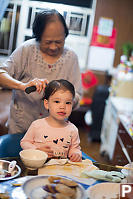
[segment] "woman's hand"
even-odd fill
[[[44,145],[46,146],[41,146],[36,149],[46,152],[48,154],[48,158],[52,158],[54,156],[53,149],[52,151],[50,146],[48,146]]]
[[[70,158],[70,161],[75,162],[81,162],[82,160],[82,158],[79,153],[75,153],[71,154],[72,155],[68,158]]]
[[[42,90],[44,91],[47,84],[48,84],[48,80],[46,79],[40,79],[36,78],[26,83],[24,83],[24,85],[25,89],[24,90],[28,87],[35,86],[36,86],[36,90],[39,94]]]

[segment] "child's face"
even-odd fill
[[[70,113],[71,114],[73,102],[73,97],[70,91],[66,90],[67,91],[63,90],[59,90],[54,93],[54,94],[49,97],[48,101],[46,100],[44,100],[44,105],[46,109],[49,109],[49,113],[54,119],[59,120],[63,120],[68,117],[69,117]]]

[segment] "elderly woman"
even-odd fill
[[[74,85],[76,90],[75,105],[77,104],[82,93],[81,80],[81,76],[79,68],[78,61],[77,57],[73,51],[66,48],[64,48],[65,39],[68,34],[68,30],[65,21],[63,17],[60,13],[55,10],[45,10],[45,11],[38,13],[34,21],[33,26],[33,33],[34,39],[31,39],[25,42],[15,50],[2,66],[0,66],[0,86],[7,87],[12,89],[12,101],[10,107],[10,115],[8,121],[9,129],[9,133],[13,134],[18,133],[26,132],[31,123],[35,120],[47,116],[47,112],[48,111],[44,110],[42,99],[44,89],[47,83],[52,80],[57,79],[65,79],[69,81]],[[36,86],[36,91],[29,94],[25,93],[25,89],[31,86]]]

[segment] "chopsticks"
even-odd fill
[[[117,165],[114,167],[122,169],[133,170],[133,168],[127,167]]]
[[[115,165],[116,166],[104,164],[96,162],[93,162],[94,165],[101,168],[101,169],[103,169],[104,168],[105,170],[109,168],[109,169],[113,168],[111,169],[122,169],[133,170],[133,168],[123,166]],[[102,168],[100,167],[104,167],[103,168]]]

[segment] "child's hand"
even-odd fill
[[[54,155],[53,149],[52,151],[50,146],[48,146],[44,145],[46,146],[42,146],[38,148],[36,148],[47,153],[48,154],[48,158],[52,158]]]
[[[72,153],[74,154],[71,154],[70,159],[70,161],[77,162],[81,162],[82,160],[82,156],[81,158],[80,154],[76,153]]]

